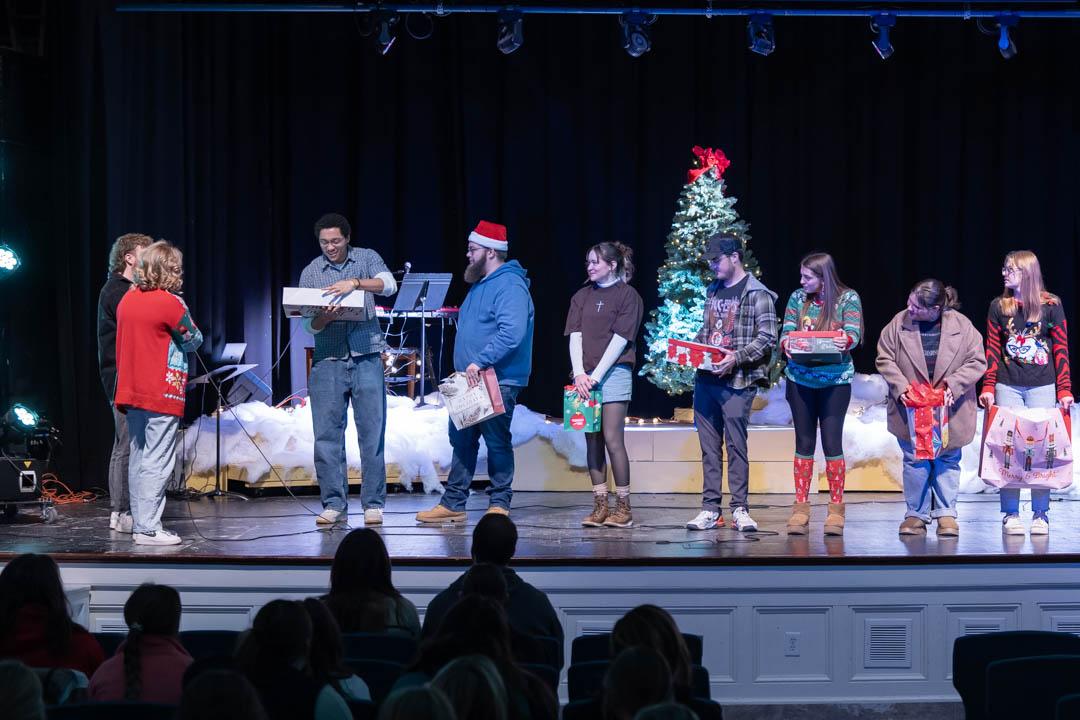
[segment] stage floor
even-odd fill
[[[783,565],[1053,562],[1080,562],[1080,502],[1055,502],[1051,508],[1052,532],[1046,537],[1002,536],[996,495],[964,495],[959,506],[960,538],[939,540],[932,531],[927,537],[900,537],[896,531],[904,513],[904,503],[896,493],[847,493],[847,527],[845,537],[825,539],[822,534],[826,496],[815,499],[810,536],[802,538],[787,537],[783,530],[792,496],[770,494],[751,496],[751,509],[762,530],[744,535],[727,528],[703,532],[688,531],[683,524],[698,511],[699,497],[682,494],[640,494],[633,497],[635,525],[632,529],[584,528],[579,524],[592,502],[590,493],[516,492],[512,512],[520,534],[515,564],[545,566],[570,565],[736,566]],[[146,561],[161,563],[326,564],[349,528],[316,529],[313,515],[320,510],[317,495],[294,498],[261,498],[248,501],[220,500],[169,501],[164,524],[184,537],[183,545],[160,548],[133,545],[129,536],[109,531],[107,501],[61,506],[59,521],[44,525],[36,512],[24,511],[14,522],[0,525],[0,560],[25,552],[49,553],[63,563]],[[486,496],[475,494],[470,498],[468,524],[431,527],[416,524],[413,515],[438,501],[433,495],[395,493],[388,496],[384,525],[379,528],[395,565],[431,566],[468,564],[471,528],[487,506]],[[349,515],[354,527],[363,527],[358,496]]]

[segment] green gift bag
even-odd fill
[[[600,432],[601,422],[602,393],[598,390],[592,390],[589,400],[582,400],[574,386],[565,386],[564,391],[564,401],[563,405],[564,417],[563,426],[565,430],[572,430],[588,432]]]

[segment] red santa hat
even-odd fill
[[[470,234],[468,240],[477,245],[499,251],[506,252],[508,249],[506,226],[486,221],[480,221],[474,230]]]

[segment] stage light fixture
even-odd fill
[[[628,11],[619,18],[623,36],[623,47],[630,56],[635,58],[640,57],[651,49],[651,42],[648,32],[647,27],[655,22],[656,16],[640,12]]]
[[[17,403],[3,416],[3,422],[6,426],[23,433],[28,433],[37,428],[40,418],[38,414],[27,406],[21,403]]]
[[[498,50],[505,55],[509,55],[520,48],[523,44],[523,19],[520,11],[512,10],[506,10],[499,13],[498,20],[497,45]]]
[[[404,25],[406,31],[413,39],[422,41],[432,38],[434,31],[434,22],[430,15],[426,13],[410,13],[405,16]]]
[[[772,16],[768,14],[756,14],[750,16],[747,27],[748,39],[748,49],[757,54],[764,56],[770,55],[775,49],[775,36]]]
[[[396,32],[395,28],[399,19],[397,15],[392,13],[378,13],[375,18],[374,35],[374,39],[376,46],[376,50],[382,55],[386,55],[394,44],[396,40]]]
[[[0,275],[14,272],[21,264],[18,254],[13,249],[6,245],[0,245]]]
[[[1011,36],[1010,29],[1017,24],[1017,17],[1012,15],[1001,15],[997,17],[999,29],[998,48],[1001,55],[1004,59],[1010,59],[1016,56],[1018,50]]]
[[[876,38],[872,41],[872,45],[881,59],[885,60],[892,56],[895,51],[890,39],[890,30],[895,26],[896,20],[895,16],[886,14],[880,14],[873,17],[871,21],[871,30],[877,34]]]

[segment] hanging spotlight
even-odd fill
[[[24,434],[36,429],[40,419],[39,415],[29,407],[20,403],[16,403],[3,417],[3,423],[7,426]]]
[[[871,28],[878,36],[871,42],[874,48],[882,60],[886,60],[894,54],[894,48],[889,37],[891,28],[895,26],[896,20],[895,16],[886,14],[881,14],[874,16],[871,20]]]
[[[14,272],[20,265],[20,260],[17,254],[13,249],[6,245],[0,245],[0,276],[5,274]]]
[[[382,55],[386,55],[394,44],[396,40],[396,32],[395,28],[399,19],[396,14],[385,12],[379,12],[375,14],[374,23],[374,41],[376,45],[376,50]]]
[[[640,57],[651,49],[651,41],[648,34],[647,27],[655,22],[656,17],[642,12],[628,11],[621,16],[619,20],[622,29],[623,39],[623,47],[631,57]]]
[[[434,22],[430,15],[426,13],[410,13],[405,16],[404,25],[405,29],[409,36],[416,40],[426,40],[432,37],[434,30]]]
[[[756,14],[750,16],[747,29],[749,45],[748,49],[757,54],[767,56],[775,50],[775,36],[772,16],[768,14]]]
[[[998,48],[1001,55],[1004,59],[1010,59],[1016,56],[1018,51],[1014,42],[1011,37],[1010,28],[1015,27],[1018,20],[1016,16],[1012,15],[999,15],[997,18],[999,29]]]
[[[505,55],[509,55],[520,48],[523,44],[523,19],[520,11],[513,9],[508,9],[499,13],[498,18],[497,45],[498,50]]]

